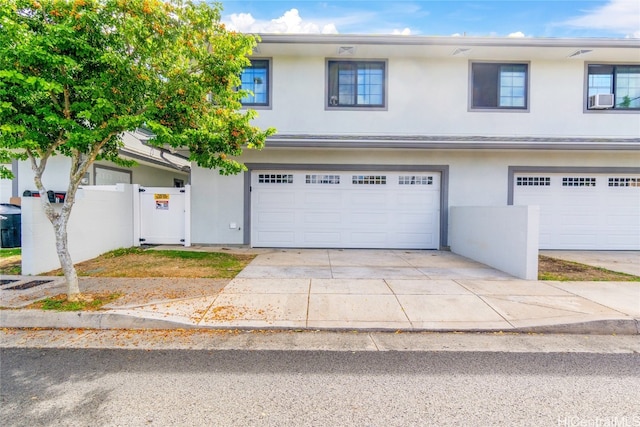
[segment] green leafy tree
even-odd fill
[[[273,129],[261,130],[250,123],[256,112],[241,109],[240,101],[246,92],[237,90],[240,84],[239,75],[249,63],[248,58],[257,42],[256,37],[227,31],[220,21],[220,5],[179,0],[0,0],[0,160],[5,163],[12,158],[29,160],[35,173],[34,181],[46,214],[55,230],[57,252],[68,286],[68,300],[80,299],[77,275],[67,247],[67,225],[80,181],[94,161],[102,159],[126,165],[126,161],[118,157],[122,132],[145,126],[157,136],[152,142],[160,146],[189,149],[191,160],[203,167],[219,169],[221,174],[235,174],[247,169],[234,159],[246,148],[261,149]],[[54,207],[48,200],[42,178],[49,159],[56,154],[70,157],[69,183],[62,207]],[[10,171],[2,169],[2,176],[10,176]]]

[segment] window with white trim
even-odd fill
[[[471,109],[528,109],[528,64],[522,63],[489,63],[473,62],[471,66]]]
[[[589,97],[601,94],[614,94],[614,100],[612,109],[627,110],[636,110],[640,109],[640,64],[632,65],[596,64],[589,64],[587,68],[587,109],[597,109],[589,104]]]
[[[354,107],[359,108],[380,108],[385,106],[386,63],[382,61],[355,61],[333,60],[328,62],[328,95],[327,104],[328,108]]]

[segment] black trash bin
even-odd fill
[[[9,204],[0,204],[0,246],[3,248],[10,248],[21,247],[21,210],[20,206]]]

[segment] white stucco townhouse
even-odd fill
[[[243,73],[243,87],[254,92],[243,104],[260,112],[255,124],[278,129],[261,152],[246,150],[241,159],[249,168],[247,173],[229,177],[192,165],[192,242],[204,244],[247,244],[255,247],[364,248],[441,248],[449,246],[449,209],[454,206],[540,205],[540,248],[549,249],[640,250],[640,39],[568,39],[326,35],[264,35],[252,58],[252,66]]]
[[[139,184],[143,186],[158,187],[183,187],[189,183],[190,163],[185,157],[150,145],[145,142],[154,136],[141,129],[131,132],[126,132],[122,135],[123,145],[120,151],[122,157],[136,161],[137,165],[133,167],[123,167],[107,161],[96,161],[87,173],[83,185]],[[10,165],[5,165],[14,172],[15,179],[0,179],[0,203],[8,203],[22,197],[25,191],[36,192],[30,161],[15,161]],[[69,183],[70,158],[60,155],[52,157],[49,161],[43,179],[45,187],[55,192],[65,192]]]

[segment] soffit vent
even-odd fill
[[[342,47],[338,47],[338,52],[337,50],[338,55],[343,56],[347,56],[354,55],[355,53],[356,48],[353,46],[340,46]]]
[[[471,50],[471,48],[457,48],[452,54],[452,56],[464,56],[468,55]]]
[[[582,49],[574,52],[570,55],[569,54],[569,58],[581,57],[592,52],[592,50],[586,49]]]

